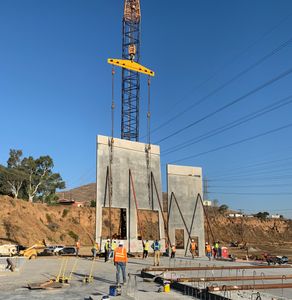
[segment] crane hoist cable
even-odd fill
[[[112,243],[112,226],[111,209],[112,203],[113,187],[112,168],[113,158],[113,154],[114,134],[114,111],[115,107],[114,96],[114,80],[115,70],[113,65],[112,67],[112,94],[111,113],[111,121],[112,125],[111,132],[111,140],[110,138],[108,142],[109,144],[109,178],[108,182],[109,188],[109,227],[110,243]]]
[[[152,189],[151,184],[151,150],[150,131],[150,120],[151,116],[150,109],[150,84],[151,86],[150,76],[148,76],[147,84],[148,86],[148,102],[147,121],[147,144],[145,147],[146,157],[147,177],[148,198],[149,200],[149,207],[153,209]]]

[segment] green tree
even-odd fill
[[[7,167],[10,168],[19,168],[21,165],[21,158],[23,154],[22,150],[12,149],[10,149],[9,155],[9,159],[7,161]]]
[[[27,175],[26,186],[26,190],[28,197],[28,199],[31,203],[38,196],[44,200],[45,202],[53,193],[54,195],[57,188],[65,188],[65,183],[59,174],[52,171],[54,166],[52,158],[49,156],[42,156],[36,159],[31,156],[23,159],[21,163],[21,167]]]
[[[59,173],[54,173],[53,170],[54,165],[51,156],[42,156],[36,159],[31,156],[22,158],[22,150],[10,149],[9,158],[7,162],[7,168],[1,166],[0,171],[0,193],[13,196],[18,199],[19,195],[31,202],[37,199],[40,199],[44,202],[50,202],[56,199],[56,189],[61,189],[65,188],[65,183]]]
[[[218,209],[219,212],[223,214],[230,208],[225,204],[222,204]]]
[[[6,184],[6,189],[10,192],[7,194],[12,195],[13,198],[18,198],[19,196],[19,194],[23,194],[23,191],[24,183],[26,179],[26,175],[21,169],[17,168],[7,168],[4,173],[3,176],[4,177],[4,181]]]
[[[269,213],[267,212],[257,212],[259,213],[255,214],[255,218],[256,217],[262,220],[266,220],[269,215]]]

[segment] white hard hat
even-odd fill
[[[124,245],[122,240],[121,242],[120,240],[119,245],[119,246],[123,246]]]

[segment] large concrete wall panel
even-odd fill
[[[184,254],[188,243],[189,236],[178,208],[174,199],[170,200],[172,192],[176,198],[189,232],[190,231],[192,220],[194,215],[193,226],[190,235],[198,238],[198,248],[199,256],[203,256],[205,253],[204,219],[204,214],[203,207],[200,200],[198,200],[196,211],[194,216],[195,206],[199,193],[203,199],[202,192],[202,169],[199,167],[195,167],[172,165],[167,165],[168,205],[170,207],[169,222],[169,233],[171,242],[175,243],[175,231],[177,228],[177,236],[180,229],[184,229],[184,249],[177,249],[178,254]],[[189,249],[187,249],[187,254],[190,254]]]
[[[164,239],[163,221],[155,191],[153,191],[153,198],[149,197],[149,179],[150,172],[152,172],[157,186],[159,198],[162,202],[161,170],[160,167],[160,150],[159,146],[151,145],[151,149],[149,157],[149,166],[147,169],[147,155],[145,149],[148,145],[141,143],[124,140],[115,138],[112,147],[112,161],[111,165],[112,175],[112,207],[127,209],[127,241],[126,246],[131,252],[142,251],[142,243],[137,238],[138,232],[136,208],[132,192],[131,193],[131,199],[129,202],[129,168],[131,171],[133,180],[139,209],[154,210],[159,212],[159,226],[160,238]],[[102,208],[106,199],[106,206],[109,205],[108,193],[105,198],[106,186],[106,179],[107,169],[110,164],[110,147],[111,137],[98,135],[97,138],[97,183],[96,220],[96,239],[101,241],[102,225]]]

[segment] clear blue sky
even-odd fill
[[[209,180],[209,197],[234,208],[241,208],[248,212],[266,210],[292,216],[292,143],[290,127],[235,145],[214,151],[214,149],[282,127],[291,123],[292,104],[288,103],[229,130],[167,155],[165,151],[194,138],[263,109],[292,94],[292,73],[267,83],[292,68],[292,43],[285,44],[272,54],[273,50],[292,38],[292,2],[288,0],[242,0],[166,1],[142,0],[142,29],[141,62],[156,71],[156,76],[152,81],[152,130],[172,118],[169,123],[152,133],[152,142],[161,142],[163,177],[166,163],[175,162],[186,165],[202,166],[204,174]],[[10,148],[22,149],[25,156],[31,155],[35,157],[48,154],[54,159],[56,172],[60,172],[69,188],[95,181],[95,136],[99,134],[110,135],[111,69],[106,62],[107,57],[121,57],[121,34],[123,1],[111,0],[104,1],[96,0],[49,0],[1,0],[0,5],[0,91],[1,111],[0,134],[0,164],[6,164]],[[146,90],[146,78],[141,77],[141,136],[145,136],[147,99]],[[116,90],[115,133],[119,137],[120,111],[120,70],[116,77]],[[239,102],[171,137],[167,137],[176,131],[203,118],[228,103],[245,95]],[[185,110],[177,119],[172,117]],[[261,86],[259,90],[247,95]]]

